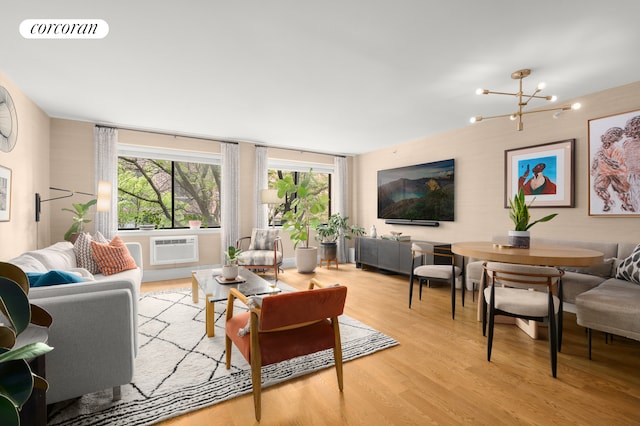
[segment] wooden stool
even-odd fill
[[[320,261],[320,265],[318,266],[322,267],[324,261],[325,262],[327,263],[327,267],[328,269],[332,261],[333,263],[334,261],[337,270],[338,268],[338,260],[337,258],[329,259],[322,259],[321,257]]]

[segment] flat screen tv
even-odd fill
[[[408,223],[423,224],[420,222],[439,221],[454,221],[454,159],[440,161],[378,171],[377,179],[378,201],[378,218],[386,219],[393,223]]]

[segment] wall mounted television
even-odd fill
[[[438,226],[438,221],[454,221],[454,159],[440,161],[378,171],[377,178],[378,202],[378,218],[383,219],[388,223]]]

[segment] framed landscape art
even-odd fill
[[[0,165],[0,221],[10,221],[11,203],[11,170]]]
[[[640,217],[640,110],[589,120],[589,216],[624,217]]]
[[[574,207],[574,151],[575,139],[567,139],[567,140],[515,149],[505,151],[505,208],[509,208],[509,201],[523,187],[526,202],[529,204],[535,197],[535,202],[529,207]]]

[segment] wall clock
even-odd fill
[[[4,87],[0,86],[0,151],[8,152],[12,150],[15,146],[17,139],[18,123],[16,110],[12,99],[8,91]]]

